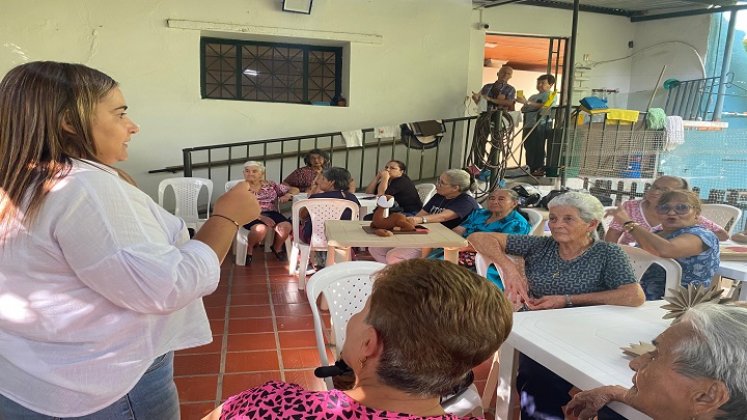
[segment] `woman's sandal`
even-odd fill
[[[270,249],[278,261],[285,261],[287,260],[287,256],[285,250],[278,251],[271,247]]]

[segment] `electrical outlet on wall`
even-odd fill
[[[587,53],[588,54],[583,54],[582,58],[584,62],[585,61],[590,61],[591,57],[591,55]]]

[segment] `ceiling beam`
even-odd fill
[[[579,5],[579,9],[580,11],[630,17],[632,16],[631,12],[617,8],[610,8],[588,5]],[[574,8],[573,4],[565,3],[560,1],[546,0],[525,0],[517,2],[523,5],[546,7],[569,10],[573,10]],[[499,6],[503,4],[494,3],[496,4],[485,5],[485,8],[489,8]],[[511,1],[513,4],[515,1]]]
[[[631,22],[639,22],[681,17],[692,16],[696,15],[709,14],[743,10],[747,9],[747,5],[738,5],[734,6],[724,6],[711,8],[707,8],[683,11],[668,13],[664,13],[652,15],[631,16]]]

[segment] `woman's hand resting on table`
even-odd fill
[[[567,306],[565,296],[557,295],[549,295],[538,298],[530,298],[526,300],[526,304],[529,309],[534,310],[555,309],[564,308]]]
[[[579,392],[573,398],[566,406],[564,410],[567,418],[582,420],[589,420],[594,418],[602,407],[613,401],[621,401],[628,390],[620,386],[603,386],[592,390]]]

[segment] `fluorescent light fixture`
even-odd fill
[[[243,72],[244,75],[249,76],[258,76],[259,72],[257,70],[251,69],[245,69]]]
[[[282,9],[284,11],[296,13],[306,14],[310,15],[312,6],[313,0],[283,0]]]

